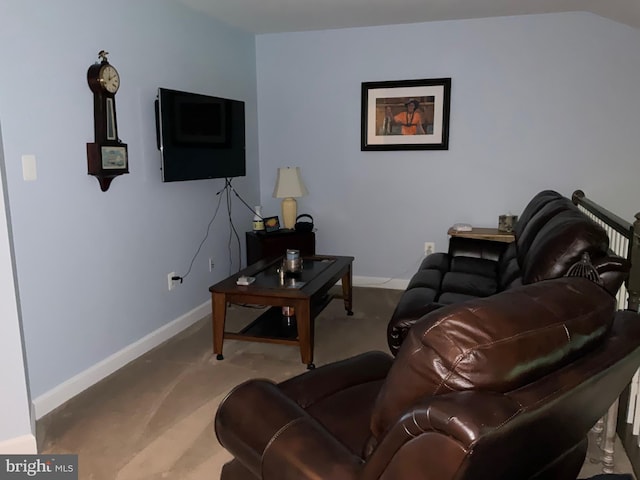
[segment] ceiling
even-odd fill
[[[593,13],[640,29],[640,0],[177,0],[189,7],[212,16],[226,23],[255,34],[302,31],[424,22],[519,15],[580,11]]]

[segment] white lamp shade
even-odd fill
[[[273,195],[276,198],[301,197],[307,195],[308,191],[301,178],[299,167],[287,167],[283,168],[278,168],[278,173]]]

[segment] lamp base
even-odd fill
[[[297,201],[292,197],[287,197],[282,200],[281,207],[283,223],[283,228],[288,229],[292,229],[294,228],[297,216]]]

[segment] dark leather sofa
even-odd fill
[[[473,298],[484,297],[515,287],[565,275],[569,269],[582,259],[584,252],[588,253],[591,262],[607,289],[613,293],[617,292],[628,273],[630,266],[627,260],[617,256],[610,256],[608,251],[609,239],[605,230],[585,215],[567,198],[552,190],[545,190],[534,196],[525,208],[514,226],[515,241],[509,244],[502,242],[454,237],[450,239],[448,253],[435,253],[427,256],[411,279],[388,324],[387,338],[390,349],[395,355],[412,324],[425,314],[444,305],[459,303]]]
[[[588,432],[619,395],[640,364],[640,315],[629,311],[615,312],[614,296],[597,284],[582,277],[565,277],[513,288],[491,296],[440,308],[423,317],[412,328],[396,358],[381,352],[371,352],[321,367],[279,384],[266,380],[251,380],[236,387],[220,405],[214,422],[218,440],[236,458],[223,467],[222,480],[274,479],[380,480],[575,480],[585,459]]]

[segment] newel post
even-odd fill
[[[627,288],[628,294],[628,310],[639,311],[640,301],[640,212],[635,214],[635,220],[633,224],[629,248],[630,250],[631,269],[629,275]]]

